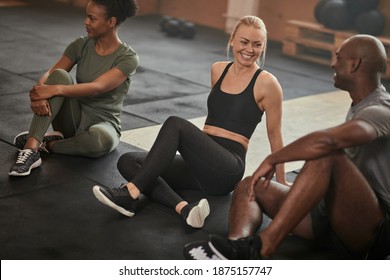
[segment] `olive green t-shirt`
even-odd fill
[[[95,96],[78,98],[81,108],[82,116],[79,131],[85,130],[91,125],[102,122],[108,122],[116,129],[119,136],[121,129],[120,116],[122,109],[124,100],[129,88],[131,80],[139,64],[139,58],[133,49],[124,43],[121,44],[116,51],[108,55],[102,56],[96,53],[95,48],[95,40],[87,37],[80,37],[69,44],[64,53],[71,61],[77,64],[76,75],[76,79],[77,83],[87,83],[93,81],[106,72],[115,67],[123,72],[128,78],[118,87],[110,91]]]

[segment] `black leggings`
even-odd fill
[[[173,208],[183,200],[175,191],[189,189],[195,189],[211,195],[225,195],[232,191],[237,183],[242,179],[245,169],[245,156],[246,152],[243,146],[237,142],[223,138],[207,135],[189,121],[176,117],[169,117],[163,125],[149,153],[143,152],[132,152],[122,155],[118,161],[118,169],[124,178],[137,186],[141,193],[165,205]],[[178,150],[180,155],[175,154]]]

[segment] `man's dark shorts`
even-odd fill
[[[386,213],[382,222],[379,226],[370,246],[366,254],[362,255],[357,255],[350,252],[347,248],[338,238],[333,231],[329,221],[325,213],[323,201],[311,211],[312,221],[312,226],[315,242],[318,246],[328,248],[332,246],[342,253],[344,258],[353,259],[384,259],[390,255],[390,214]]]

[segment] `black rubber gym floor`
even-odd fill
[[[227,212],[231,197],[208,197],[211,207],[211,213],[203,229],[197,230],[188,227],[173,210],[143,198],[140,209],[133,218],[124,217],[99,203],[94,197],[91,190],[94,185],[118,186],[123,180],[116,169],[117,158],[124,152],[138,150],[138,148],[122,142],[116,151],[100,159],[92,159],[51,154],[44,156],[42,166],[34,170],[30,176],[22,178],[8,177],[8,170],[16,158],[17,150],[12,144],[13,137],[20,132],[28,129],[31,116],[28,92],[39,76],[59,58],[67,44],[77,37],[85,34],[83,10],[49,2],[44,5],[38,5],[33,2],[30,6],[0,7],[0,113],[0,229],[0,259],[71,259],[159,259],[164,260],[183,259],[182,248],[187,242],[207,238],[209,233],[227,234]],[[141,66],[133,81],[122,116],[123,131],[158,124],[173,114],[189,119],[206,115],[206,99],[209,89],[209,70],[212,62],[226,59],[225,46],[228,37],[224,32],[199,26],[193,41],[166,37],[159,29],[160,16],[141,16],[126,21],[120,30],[121,37],[139,53]],[[281,55],[281,47],[278,43],[270,42],[266,63],[267,69],[278,77],[283,87],[286,99],[333,91],[331,68],[294,60]],[[274,259],[336,259],[341,258],[334,251],[314,248],[311,243],[291,236],[282,244]],[[182,195],[190,201],[201,198],[199,193],[187,192]]]

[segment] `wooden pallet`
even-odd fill
[[[283,41],[283,47],[282,51],[286,55],[313,62],[326,65],[330,65],[335,56],[336,51],[344,40],[357,33],[352,31],[339,31],[326,28],[322,24],[293,20],[286,21],[285,34],[285,38]],[[386,79],[390,79],[390,38],[384,37],[376,37],[381,40],[386,49],[387,55],[387,70],[383,77]]]

